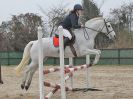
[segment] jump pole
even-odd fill
[[[43,76],[44,78],[43,73],[43,51],[42,53],[43,50],[42,45],[43,47],[42,42],[42,29],[40,25],[38,28],[38,45],[39,55],[38,53],[39,58],[38,56],[39,62],[39,89],[40,95],[40,99],[44,99],[44,89],[43,80],[44,82]]]
[[[72,67],[73,67],[73,58],[71,56],[69,59],[69,66]],[[71,89],[72,87],[73,89],[73,74],[70,78]]]
[[[63,40],[64,42],[63,37],[63,27],[61,26],[58,27],[59,37],[59,42],[60,56],[60,70],[61,84],[61,99],[66,99],[66,95],[65,86],[65,79],[64,66],[64,44]]]

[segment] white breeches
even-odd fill
[[[64,29],[63,30],[63,36],[66,37],[68,37],[71,41],[72,37],[72,36],[68,30]],[[58,34],[60,33],[56,32],[57,35],[60,35]]]
[[[68,37],[71,41],[72,37],[72,36],[68,30],[64,29],[63,28],[63,33],[64,37]]]

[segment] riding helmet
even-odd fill
[[[75,6],[74,4],[74,10],[83,10],[83,8],[80,4],[76,4]]]

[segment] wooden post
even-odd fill
[[[1,62],[0,64],[0,84],[3,84],[2,78],[1,67]]]

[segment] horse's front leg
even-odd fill
[[[98,54],[96,54],[95,59],[93,63],[93,65],[97,64],[100,58],[101,52],[101,51],[97,49],[92,49],[98,52]]]
[[[83,51],[85,54],[85,55],[89,54],[93,54],[96,55],[94,60],[92,64],[93,65],[97,64],[99,60],[101,52],[100,50],[94,49],[87,49]]]

